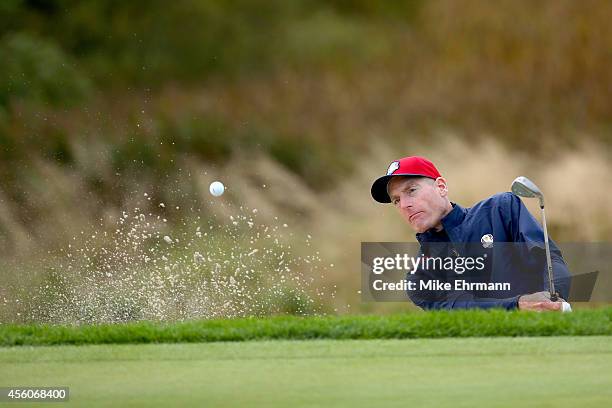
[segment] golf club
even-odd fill
[[[544,233],[545,246],[547,265],[549,283],[550,299],[553,301],[558,301],[559,296],[554,287],[553,273],[547,229],[545,213],[544,198],[543,194],[536,184],[524,176],[519,176],[512,182],[511,191],[515,194],[521,197],[533,198],[538,197],[542,214],[542,221]],[[563,312],[569,307],[569,303],[568,306],[563,305]]]

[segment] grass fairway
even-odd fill
[[[70,406],[143,406],[287,407],[320,406],[369,407],[385,406],[448,407],[599,407],[608,405],[612,398],[612,343],[609,336],[567,337],[472,338],[363,340],[268,341],[167,344],[14,347],[0,348],[0,386],[68,385],[71,389]]]

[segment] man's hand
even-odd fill
[[[561,298],[554,302],[550,300],[550,293],[547,291],[543,291],[530,294],[519,296],[518,305],[519,310],[528,310],[541,312],[542,311],[560,311],[562,307],[563,299]]]

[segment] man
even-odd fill
[[[408,291],[411,300],[423,309],[502,308],[540,311],[561,310],[563,298],[568,297],[570,274],[557,246],[551,241],[551,253],[555,286],[561,297],[555,302],[550,300],[544,255],[544,239],[543,230],[518,197],[511,193],[498,194],[480,202],[471,208],[464,208],[449,200],[447,182],[440,174],[432,162],[423,157],[411,156],[392,162],[385,176],[379,178],[372,184],[371,193],[376,202],[392,203],[406,222],[414,229],[421,248],[422,255],[452,256],[456,258],[468,255],[490,257],[483,272],[470,278],[513,282],[511,296],[504,296],[499,293],[483,291],[444,290],[431,293],[424,291]],[[457,279],[458,275],[448,276],[438,270],[421,270],[407,276],[408,280],[438,279]]]

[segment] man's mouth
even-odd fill
[[[417,217],[420,213],[421,215],[422,211],[419,211],[409,216],[409,221],[412,222],[416,216]]]

